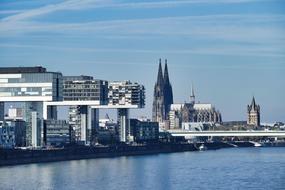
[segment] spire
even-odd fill
[[[191,103],[195,103],[195,100],[194,87],[192,82],[191,88],[191,92],[190,99]]]
[[[167,59],[165,59],[165,63],[164,76],[164,80],[165,84],[169,84],[170,82],[169,81],[169,77],[167,63]]]
[[[252,101],[251,106],[254,110],[256,106],[255,99],[254,95]]]
[[[161,59],[159,59],[159,67],[157,79],[157,85],[163,85],[163,76],[162,72]]]
[[[167,63],[167,59],[165,59],[164,77],[164,84],[165,106],[166,110],[165,111],[166,118],[168,118],[168,114],[170,110],[170,105],[173,104],[173,96],[172,87],[170,83],[168,70]]]

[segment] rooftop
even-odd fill
[[[33,67],[0,67],[0,74],[4,74],[21,73],[42,73],[46,72],[46,68],[45,68],[41,66],[37,66]]]

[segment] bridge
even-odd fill
[[[285,131],[242,131],[196,131],[178,130],[167,130],[172,136],[176,136],[193,137],[285,137]]]

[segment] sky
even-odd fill
[[[131,111],[133,116],[144,116],[151,117],[154,84],[157,76],[159,58],[167,59],[170,79],[173,88],[174,102],[181,103],[189,100],[191,86],[193,82],[197,101],[211,103],[221,112],[224,121],[239,120],[246,120],[246,106],[251,103],[253,94],[257,102],[261,107],[261,122],[285,121],[285,0],[190,0],[146,1],[72,0],[68,1],[56,0],[0,0],[0,66],[33,66],[40,65],[46,67],[50,71],[59,71],[66,75],[91,75],[98,79],[113,80],[129,80],[143,84],[146,89],[146,105],[144,109]]]

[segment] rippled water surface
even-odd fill
[[[0,168],[0,190],[13,189],[79,189],[83,190],[88,189],[102,189],[106,190],[111,189],[151,189],[160,190],[175,189],[179,190],[184,189],[285,189],[285,148],[233,148],[229,149],[222,149],[214,151],[196,152],[191,152],[124,157],[84,160],[22,165],[5,167]]]

